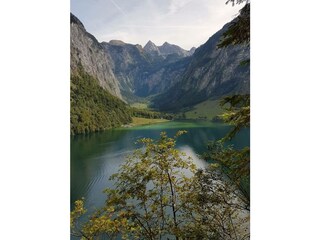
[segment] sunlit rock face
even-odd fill
[[[99,82],[100,86],[109,91],[113,95],[122,99],[118,81],[115,76],[111,68],[111,60],[109,56],[105,53],[104,49],[94,36],[93,36],[86,31],[82,23],[71,13],[70,24],[70,58],[71,74],[75,74],[81,65],[85,72],[96,78]]]

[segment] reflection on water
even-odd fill
[[[182,146],[178,147],[178,149],[186,154],[186,157],[191,157],[193,161],[197,168],[205,168],[207,166],[207,162],[202,159],[201,160],[201,156],[197,154],[196,153],[190,146],[186,145],[184,146]]]
[[[119,129],[109,130],[101,133],[97,133],[84,136],[77,136],[71,139],[71,203],[84,196],[86,200],[86,207],[90,210],[103,205],[105,197],[103,190],[108,187],[112,187],[112,182],[108,180],[110,176],[118,170],[120,164],[124,162],[126,157],[138,146],[134,143],[140,138],[145,137],[157,139],[162,131],[166,131],[169,136],[173,136],[179,130],[187,130],[188,133],[180,137],[177,143],[177,147],[182,151],[193,158],[196,165],[200,168],[205,167],[206,163],[200,158],[200,154],[206,151],[206,146],[208,141],[217,140],[224,137],[231,127],[221,124],[207,122],[186,121],[182,122],[172,122],[135,128]],[[232,142],[236,148],[240,148],[249,145],[249,131],[248,129],[241,132]]]

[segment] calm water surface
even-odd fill
[[[76,200],[84,196],[86,203],[86,207],[89,213],[96,207],[102,206],[105,200],[105,195],[102,191],[108,187],[112,187],[112,182],[108,180],[111,175],[117,172],[119,166],[124,162],[127,155],[137,148],[136,141],[141,138],[145,137],[157,139],[162,131],[166,131],[171,138],[179,130],[187,130],[188,133],[180,137],[177,143],[177,147],[192,157],[198,167],[203,167],[207,164],[198,156],[205,151],[208,141],[217,140],[223,137],[230,129],[230,127],[220,123],[215,123],[203,121],[173,121],[167,123],[131,128],[115,129],[106,131],[101,133],[97,133],[84,136],[76,136],[71,139],[71,205]],[[237,149],[245,146],[249,146],[249,128],[241,132],[231,142]]]

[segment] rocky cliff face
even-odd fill
[[[204,44],[195,50],[188,65],[182,74],[180,79],[177,80],[175,85],[169,90],[153,99],[154,103],[154,106],[164,110],[172,110],[181,108],[195,104],[210,98],[217,99],[223,96],[238,93],[249,93],[249,66],[241,66],[240,62],[249,58],[249,47],[243,46],[232,46],[222,49],[217,49],[217,46],[223,33],[227,30],[229,24],[226,24],[222,29],[215,34]]]
[[[169,55],[175,55],[179,57],[184,57],[191,56],[194,52],[195,48],[194,47],[190,49],[190,51],[185,50],[178,46],[170,43],[166,42],[161,46],[156,46],[153,42],[149,40],[143,49],[144,49],[145,53],[150,55],[154,57],[156,56],[160,56],[164,59]]]
[[[136,94],[139,88],[140,83],[144,77],[145,72],[152,67],[151,61],[148,55],[147,57],[140,45],[126,44],[127,43],[119,44],[113,40],[109,42],[103,42],[102,45],[106,53],[110,55],[112,69],[119,82],[121,90],[125,98],[126,94]]]
[[[121,99],[122,97],[120,90],[118,81],[115,76],[111,68],[111,60],[109,56],[105,53],[103,46],[97,41],[95,37],[88,33],[85,29],[82,23],[71,13],[70,24],[70,28],[71,32],[70,37],[70,49],[71,57],[70,61],[71,67],[71,74],[75,74],[79,69],[80,66],[82,66],[83,70],[98,80],[100,86],[107,90],[113,95]]]

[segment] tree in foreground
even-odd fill
[[[225,3],[227,4],[231,2],[232,5],[237,4],[246,3],[243,8],[239,11],[239,15],[232,21],[229,27],[222,37],[218,45],[218,48],[225,48],[234,45],[250,46],[250,0],[229,0]],[[226,109],[226,113],[222,116],[226,123],[227,122],[232,124],[236,126],[233,130],[226,138],[231,138],[241,129],[249,126],[250,122],[250,94],[236,94],[236,95],[229,97],[224,98],[220,104],[223,105],[229,104],[230,107]],[[250,64],[250,59],[244,59],[239,65],[246,65]]]
[[[120,234],[124,239],[128,238],[147,239],[179,239],[184,235],[183,230],[188,224],[189,220],[187,216],[186,205],[190,206],[189,191],[193,183],[193,178],[196,172],[196,168],[191,159],[175,148],[177,138],[186,131],[178,131],[176,135],[172,138],[168,137],[165,132],[161,133],[160,139],[156,141],[148,138],[144,138],[138,141],[142,144],[142,148],[137,149],[120,168],[119,172],[110,178],[115,181],[115,189],[106,189],[107,199],[105,207],[94,214],[87,223],[80,227],[81,231],[75,229],[75,221],[74,216],[78,217],[84,213],[83,208],[78,206],[80,202],[76,203],[75,210],[71,213],[72,219],[72,227],[82,238],[93,239],[99,236],[106,235],[110,238],[115,237]],[[124,223],[122,229],[117,223]]]
[[[112,176],[116,188],[106,190],[107,198],[105,206],[97,211],[84,224],[79,225],[79,217],[85,213],[84,205],[82,200],[75,202],[75,208],[71,214],[72,235],[86,239],[98,239],[104,235],[109,239],[114,239],[120,236],[124,239],[213,239],[221,240],[241,239],[236,236],[243,236],[244,223],[247,216],[242,216],[243,206],[242,202],[234,192],[234,187],[223,180],[220,173],[214,178],[203,170],[197,170],[191,158],[175,148],[177,138],[186,131],[178,131],[173,138],[168,137],[166,133],[162,133],[159,140],[144,138],[139,141],[143,146],[135,151],[120,168],[119,172]]]
[[[112,177],[116,185],[116,189],[113,190],[109,189],[106,191],[108,196],[107,205],[116,206],[116,210],[124,210],[129,217],[129,221],[134,223],[137,230],[134,234],[140,239],[154,239],[171,238],[178,239],[183,234],[182,230],[187,221],[184,207],[188,202],[187,194],[193,182],[192,178],[196,170],[196,168],[191,159],[175,148],[177,137],[186,132],[180,131],[172,138],[168,137],[165,132],[161,133],[160,139],[156,141],[148,138],[144,138],[139,141],[143,146],[139,149],[135,151],[133,155],[129,157],[125,164],[121,166],[119,172]]]
[[[236,4],[240,4],[244,2],[246,2],[245,6],[239,11],[239,15],[232,21],[229,27],[225,33],[223,34],[223,38],[220,42],[217,48],[221,48],[226,47],[230,45],[235,45],[240,44],[249,45],[250,43],[250,2],[248,1],[240,0],[235,1],[233,0],[231,1],[227,1],[227,3],[232,2],[233,6],[236,2]]]
[[[250,94],[234,94],[236,95],[225,97],[219,104],[225,108],[225,112],[220,116],[223,120],[225,122],[233,126],[232,130],[222,139],[219,141],[209,144],[208,149],[209,151],[205,154],[204,158],[208,160],[215,161],[220,166],[220,170],[223,171],[228,180],[238,187],[248,206],[250,205],[250,195],[249,191],[250,187],[250,148],[246,147],[240,150],[237,150],[230,146],[225,147],[226,142],[236,136],[237,133],[242,129],[250,127]],[[229,0],[225,3],[240,4],[245,2],[244,7],[240,10],[239,15],[231,24],[227,31],[223,35],[218,47],[221,48],[227,47],[231,45],[250,45],[250,0]],[[250,60],[249,59],[242,61],[242,64],[250,64]]]

